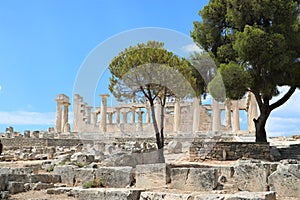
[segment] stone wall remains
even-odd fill
[[[242,142],[211,142],[199,141],[195,141],[191,144],[189,152],[190,156],[190,161],[193,162],[204,160],[235,160],[243,158],[249,158],[266,160],[270,160],[270,148],[269,143]]]

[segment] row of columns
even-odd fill
[[[237,100],[231,100],[227,99],[225,102],[225,108],[226,128],[228,129],[233,131],[231,132],[238,132],[240,129],[240,113],[239,115],[240,108],[239,101]],[[257,103],[255,97],[253,93],[249,93],[248,96],[248,107],[247,111],[248,119],[248,130],[251,132],[255,131],[255,125],[253,122],[253,118],[257,119],[258,115],[258,110]],[[221,111],[219,103],[215,100],[213,100],[213,104],[212,111],[213,112],[212,131],[217,131],[221,130]],[[232,112],[232,118],[231,115],[231,110]]]
[[[69,104],[69,99],[67,96],[63,94],[59,94],[55,100],[56,100],[56,127],[55,127],[57,132],[64,132],[69,131],[68,116],[69,108],[68,110],[70,103]]]
[[[92,112],[92,107],[85,105],[79,97],[73,99],[79,99],[80,105],[74,105],[74,127],[75,130],[76,125],[75,121],[78,121],[75,115],[75,113],[79,113],[85,124],[91,124],[92,126],[91,117],[93,116],[94,127],[98,126],[98,116],[100,113],[100,119],[99,126],[101,131],[106,132],[107,130],[107,124],[113,124],[113,116],[115,113],[115,124],[121,124],[121,113],[122,115],[122,123],[128,123],[128,113],[131,113],[131,122],[135,124],[136,118],[136,112],[138,116],[138,123],[143,123],[143,116],[144,111],[136,109],[142,107],[136,107],[126,108],[117,107],[112,111],[108,109],[107,104],[108,94],[101,94],[101,105],[100,110]],[[240,130],[239,101],[227,100],[224,105],[227,129],[230,129],[235,132]],[[65,125],[68,121],[68,108],[69,104],[68,97],[64,96],[58,96],[57,101],[57,106],[56,129],[59,132],[63,131]],[[258,113],[256,100],[253,94],[249,92],[248,101],[248,127],[249,131],[254,131],[255,127],[253,122],[253,118],[257,118]],[[218,131],[221,129],[221,111],[219,103],[214,99],[212,109],[212,131]],[[200,117],[200,99],[195,97],[192,107],[193,117],[192,128],[193,132],[199,131]],[[180,101],[176,98],[174,105],[174,111],[173,132],[179,132],[181,129],[181,112]],[[156,119],[159,127],[161,124],[161,107],[158,102],[155,106]],[[150,107],[143,107],[146,111],[146,123],[150,123],[151,114]],[[62,105],[64,109],[63,116],[62,118]]]

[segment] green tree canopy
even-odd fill
[[[197,90],[204,91],[201,87],[200,80],[196,81],[195,72],[191,64],[185,59],[177,56],[163,48],[164,44],[156,41],[150,41],[145,44],[141,43],[130,47],[119,53],[111,62],[109,66],[109,69],[112,75],[110,80],[109,89],[116,98],[120,100],[132,99],[134,97],[136,101],[148,102],[148,103],[151,108],[151,114],[155,132],[157,145],[159,150],[163,150],[164,142],[164,133],[163,135],[164,121],[164,108],[167,98],[171,97],[182,98],[188,96],[194,96],[198,94]],[[162,110],[161,124],[157,124],[154,109],[154,102],[160,102]],[[160,161],[164,161],[163,157]]]
[[[267,142],[266,136],[265,125],[271,111],[285,103],[300,85],[300,67],[299,60],[300,56],[299,1],[295,0],[278,0],[274,1],[266,0],[212,0],[199,13],[202,18],[202,22],[194,22],[194,30],[190,33],[195,42],[201,46],[212,55],[219,67],[219,75],[216,79],[222,78],[226,91],[226,96],[233,99],[239,99],[248,91],[254,93],[260,109],[260,115],[258,119],[253,119],[256,127],[256,141],[261,142]],[[270,100],[279,93],[277,87],[286,85],[290,87],[289,91],[280,99],[271,105]],[[214,79],[210,85],[210,89],[217,89],[220,81]],[[212,95],[220,99],[216,94],[212,91]]]

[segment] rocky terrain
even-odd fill
[[[300,199],[300,163],[297,159],[297,146],[300,142],[298,139],[271,138],[271,152],[273,161],[244,158],[236,160],[204,160],[200,162],[190,162],[189,155],[189,142],[169,141],[165,148],[166,163],[157,163],[158,159],[155,143],[144,141],[121,142],[117,143],[97,142],[93,144],[80,144],[69,147],[65,146],[44,148],[38,147],[22,148],[6,147],[0,161],[0,189],[1,199],[30,199],[34,200],[57,199],[67,200],[71,199],[150,200],[170,199],[174,200],[235,199],[259,200],[292,199]],[[296,159],[291,159],[286,152],[295,152],[290,156]]]

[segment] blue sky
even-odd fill
[[[56,105],[54,100],[57,94],[64,93],[72,98],[74,84],[81,65],[95,47],[113,36],[125,31],[146,27],[158,27],[177,31],[188,36],[193,27],[192,22],[200,19],[198,12],[209,0],[165,1],[154,0],[148,1],[129,0],[125,1],[118,0],[102,1],[70,1],[48,0],[40,1],[36,0],[18,1],[11,1],[0,1],[0,121],[0,132],[4,132],[7,126],[14,126],[16,130],[21,131],[26,130],[45,129],[50,126],[54,126]],[[290,104],[280,108],[278,112],[274,112],[267,126],[270,131],[279,135],[287,132],[292,133],[299,132],[300,110],[296,100],[292,100]],[[105,81],[99,83],[98,92],[103,89]]]

